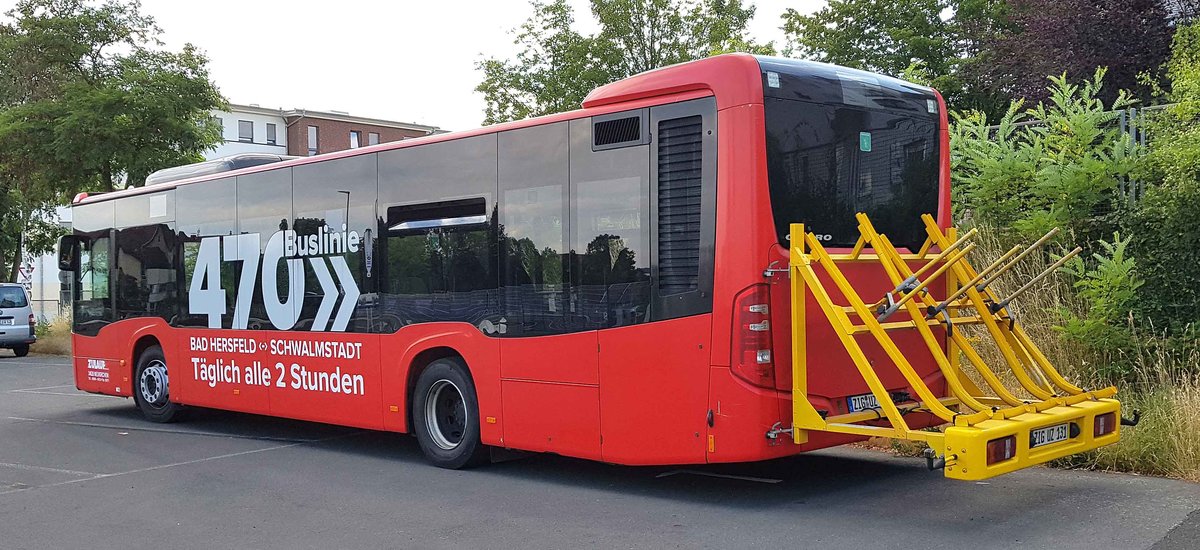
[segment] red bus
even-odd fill
[[[855,441],[860,435],[813,432],[802,446],[764,435],[792,421],[788,277],[788,224],[803,221],[830,250],[855,245],[855,212],[867,212],[896,245],[916,250],[925,238],[918,216],[932,212],[943,228],[950,217],[947,112],[937,91],[887,77],[820,63],[730,54],[651,71],[593,90],[581,110],[489,127],[229,170],[188,169],[185,179],[156,178],[146,186],[75,199],[72,235],[62,246],[60,262],[72,273],[74,375],[81,391],[133,398],[149,421],[174,422],[190,407],[205,407],[414,434],[431,463],[456,468],[486,460],[489,447],[548,452],[621,464],[673,464],[757,461]],[[817,410],[845,414],[869,390],[847,357],[831,348],[825,365],[808,372],[808,398]],[[940,396],[947,390],[933,359],[914,359],[913,366]],[[855,284],[892,288],[881,269],[868,266]],[[831,337],[831,328],[810,322],[809,342]],[[898,374],[881,373],[887,386],[901,392],[908,386]],[[937,420],[920,411],[908,417],[914,427]]]

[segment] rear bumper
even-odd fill
[[[1093,436],[1096,417],[1110,412],[1120,419],[1120,403],[1114,399],[1099,399],[1066,406],[1054,407],[1041,412],[1030,412],[1005,420],[986,420],[968,427],[954,426],[946,429],[944,441],[939,453],[946,456],[945,477],[963,480],[981,480],[1059,458],[1087,451],[1117,442],[1121,438],[1119,421],[1112,432],[1098,437]],[[1030,431],[1068,423],[1072,436],[1063,441],[1031,448]],[[987,442],[1008,436],[1016,436],[1016,451],[1014,457],[991,465],[987,464]]]
[[[36,342],[36,336],[31,331],[25,330],[16,330],[8,329],[5,334],[0,334],[0,348],[10,347],[19,345],[32,344]]]

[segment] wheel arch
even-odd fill
[[[406,406],[411,410],[413,395],[417,380],[427,367],[437,360],[447,358],[455,358],[462,362],[466,368],[468,376],[472,378],[474,384],[474,377],[469,364],[457,350],[448,346],[438,345],[420,351],[409,361],[404,392]],[[410,411],[405,411],[405,428],[408,433],[413,433],[413,416]]]
[[[385,430],[411,433],[411,393],[420,374],[432,362],[445,357],[457,357],[465,366],[474,385],[480,409],[481,431],[485,444],[498,445],[502,443],[500,371],[500,350],[499,339],[484,334],[472,325],[465,323],[438,322],[409,325],[392,334],[381,337],[382,373],[385,391]]]
[[[162,344],[156,334],[144,334],[137,337],[135,341],[130,359],[131,373],[135,371],[137,363],[145,351],[151,347],[156,346],[162,348]]]

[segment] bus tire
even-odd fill
[[[30,350],[30,346],[27,344],[23,344],[21,345],[15,345],[12,349],[16,357],[23,357],[27,356]]]
[[[461,360],[454,358],[443,358],[434,361],[423,370],[416,382],[411,399],[412,407],[413,430],[424,454],[429,461],[440,468],[458,469],[480,465],[487,462],[489,455],[487,447],[481,443],[479,424],[479,409],[476,391],[468,370]]]
[[[147,348],[139,357],[136,366],[133,393],[136,404],[146,419],[158,423],[171,423],[182,419],[185,410],[182,405],[170,401],[168,372],[164,354],[158,345]]]

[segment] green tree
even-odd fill
[[[1091,73],[1098,67],[1107,67],[1110,87],[1101,98],[1113,102],[1117,90],[1131,90],[1142,100],[1150,99],[1149,89],[1141,84],[1140,73],[1155,70],[1168,58],[1173,28],[1162,0],[1008,0],[1009,31],[992,37],[984,47],[992,53],[986,72],[992,75],[993,84],[1007,90],[1015,97],[1038,101],[1048,98],[1043,79],[1065,72],[1075,79]]]
[[[1005,1],[1001,0],[900,0],[893,2],[878,2],[874,0],[832,0],[813,14],[803,14],[789,8],[782,16],[790,54],[830,63],[921,81],[942,91],[952,108],[963,110],[981,110],[993,117],[1003,113],[1009,98],[997,94],[981,79],[987,73],[973,69],[985,53],[980,46],[985,40],[1004,30]]]
[[[50,249],[55,226],[43,223],[46,213],[78,191],[109,191],[126,185],[137,186],[152,170],[201,160],[203,152],[219,141],[219,130],[208,111],[225,106],[224,100],[209,79],[204,56],[189,44],[177,52],[163,50],[153,18],[140,13],[140,2],[65,0],[20,0],[0,25],[0,189],[9,200],[0,205],[0,222],[7,236],[0,239],[0,261],[12,266],[8,276],[14,276],[23,249],[33,255]]]
[[[916,63],[932,75],[949,75],[956,56],[956,30],[952,22],[941,17],[941,13],[949,7],[949,0],[908,0],[893,2],[877,2],[873,0],[832,0],[825,7],[808,16],[790,8],[785,12],[783,29],[790,39],[796,54],[821,61],[897,75]]]
[[[574,30],[574,12],[565,0],[533,0],[534,14],[515,31],[519,51],[513,59],[486,58],[477,64],[484,77],[476,90],[483,94],[486,103],[484,124],[488,124],[571,110],[579,107],[586,94],[596,87],[642,72],[663,66],[732,51],[773,53],[772,45],[757,45],[746,35],[746,25],[754,14],[753,6],[743,6],[742,0],[591,0],[591,13],[600,24],[598,33],[587,35]]]

